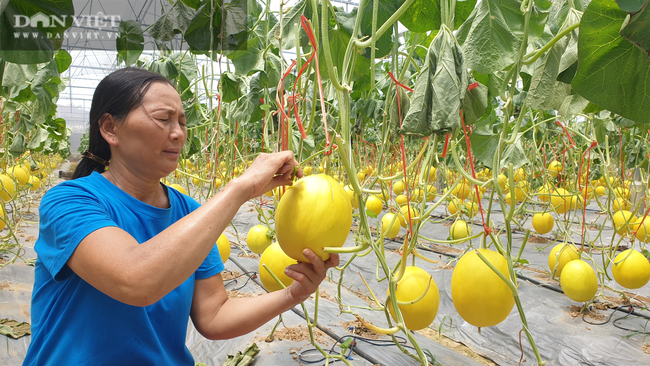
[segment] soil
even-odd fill
[[[623,300],[622,298],[613,296],[604,296],[606,300],[618,306],[622,306],[622,305],[630,305],[630,299]],[[647,302],[650,300],[642,296],[636,296],[632,294],[626,293],[631,298],[632,297],[638,298],[640,301],[635,301],[635,299],[632,299],[632,306],[645,307],[645,305],[641,303],[640,301]]]
[[[254,253],[247,253],[243,252],[239,254],[238,253],[238,257],[249,258],[253,259],[257,259],[261,257],[260,256]]]
[[[347,289],[352,292],[356,295],[356,296],[360,298],[370,305],[372,305],[376,306],[375,302],[367,295],[363,293],[356,291],[352,289]]]
[[[552,279],[550,275],[546,272],[542,272],[534,275],[533,277],[547,281],[551,281]]]
[[[548,238],[537,236],[530,235],[528,239],[528,243],[536,243],[543,244],[552,242],[553,240]]]
[[[226,281],[241,277],[242,274],[239,272],[235,270],[231,271],[227,271],[227,270],[222,272],[222,278],[225,282]]]
[[[429,328],[424,329],[417,332],[439,343],[446,347],[462,354],[484,365],[497,366],[497,364],[488,358],[485,357],[478,354],[462,343],[454,341],[454,340],[445,336],[444,334],[442,335],[436,330]]]
[[[446,263],[448,264],[443,264],[436,267],[433,267],[433,269],[437,269],[452,270],[454,269],[454,266],[450,264]]]
[[[268,342],[287,340],[296,342],[309,341],[309,331],[307,326],[300,324],[300,325],[292,327],[277,328],[274,334],[274,339],[272,340],[267,337],[259,336],[253,339],[253,342],[263,341]],[[317,328],[313,328],[315,341],[320,344],[325,344],[329,343],[330,339],[328,336]]]
[[[437,252],[441,252],[445,254],[448,254],[456,256],[462,254],[463,250],[455,248],[451,248],[451,247],[434,244],[429,244],[431,249]]]
[[[227,291],[228,297],[231,298],[238,298],[255,297],[259,295],[251,293],[246,293],[235,290],[234,291],[228,290]]]
[[[323,299],[329,300],[330,301],[334,301],[334,298],[326,291],[328,290],[321,289],[319,292],[319,297]]]
[[[598,321],[603,321],[607,319],[607,316],[597,311],[586,309],[581,314],[580,309],[581,311],[581,306],[573,305],[569,307],[566,307],[570,309],[570,313],[569,314],[574,318],[585,315],[583,317]]]
[[[379,334],[367,328],[357,319],[344,322],[340,323],[349,333],[353,333],[354,335],[362,338],[375,339],[379,339]]]

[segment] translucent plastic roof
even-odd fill
[[[67,126],[73,129],[71,140],[71,151],[76,151],[79,139],[87,127],[89,110],[96,85],[107,75],[118,68],[116,60],[116,38],[120,21],[137,20],[145,29],[157,21],[175,1],[165,2],[158,0],[74,0],[75,18],[73,25],[64,35],[63,46],[72,56],[72,64],[63,75],[71,80],[66,90],[61,93],[58,101],[57,115],[67,120]],[[151,59],[155,57],[157,52],[153,49],[153,40],[145,30],[145,49],[140,57]],[[358,5],[358,1],[340,1],[332,0],[333,5],[342,7],[348,11]],[[182,42],[181,36],[177,35],[172,47],[177,50],[188,48]],[[279,11],[281,0],[270,0],[271,9]],[[211,62],[205,57],[199,57],[200,62],[207,64]],[[297,0],[290,0],[285,7],[293,5]],[[284,51],[289,57],[291,52]]]

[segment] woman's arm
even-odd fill
[[[123,230],[115,227],[106,227],[95,231],[87,236],[80,242],[67,263],[74,272],[87,282],[112,298],[131,305],[142,306],[153,304],[182,283],[199,267],[211,250],[218,238],[237,212],[240,206],[248,200],[280,185],[290,185],[293,168],[296,164],[291,151],[274,154],[261,154],[244,174],[228,183],[223,190],[207,202],[148,241],[140,244],[129,234]]]
[[[310,250],[306,249],[303,253],[313,264],[301,263],[289,266],[285,273],[294,280],[293,284],[282,290],[250,298],[228,298],[221,275],[195,281],[195,289],[191,311],[191,318],[198,331],[205,337],[212,340],[233,338],[250,332],[258,328],[276,316],[292,308],[296,305],[304,301],[315,291],[326,275],[327,269],[339,265],[339,259],[338,254],[332,254],[329,260],[324,262]]]

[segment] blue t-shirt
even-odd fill
[[[211,277],[221,272],[224,268],[216,245],[202,264],[185,282],[154,304],[144,307],[128,305],[112,298],[99,291],[75,274],[66,264],[76,247],[88,234],[103,227],[116,226],[126,231],[140,243],[145,242],[197,208],[199,203],[169,187],[168,192],[171,208],[163,209],[151,206],[131,196],[114,185],[100,174],[94,172],[89,176],[62,183],[51,189],[44,195],[40,207],[40,232],[35,247],[38,257],[35,266],[35,282],[32,297],[32,339],[23,365],[194,365],[193,357],[185,345],[186,333],[194,290],[195,280]],[[175,266],[174,261],[169,261],[168,266]]]

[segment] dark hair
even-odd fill
[[[139,68],[124,68],[107,75],[98,85],[94,93],[90,112],[89,129],[89,141],[88,152],[106,161],[111,159],[110,146],[100,133],[100,120],[107,112],[116,120],[121,121],[135,108],[141,105],[143,97],[154,82],[162,82],[172,85],[169,80],[160,74]],[[104,172],[106,167],[97,161],[90,158],[82,157],[71,179],[75,179],[90,175],[93,171]]]

